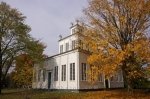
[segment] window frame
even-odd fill
[[[76,48],[76,40],[72,40],[72,50]]]
[[[43,69],[42,78],[43,76],[43,82],[45,82],[46,78],[46,69]]]
[[[70,63],[70,80],[73,81],[75,80],[75,63]]]
[[[63,53],[63,45],[60,45],[60,53]]]
[[[38,70],[38,82],[41,81],[41,70]]]
[[[66,65],[62,65],[62,69],[61,73],[62,71],[61,75],[62,73],[61,77],[61,81],[66,81]]]
[[[66,44],[65,42],[66,50],[67,51],[69,51],[69,42],[67,42]]]
[[[81,63],[81,81],[87,81],[87,72],[86,74],[87,68],[87,64],[85,63]]]
[[[58,66],[55,66],[54,69],[54,81],[58,81]]]
[[[103,82],[104,80],[103,74],[101,72],[98,77],[98,82]]]

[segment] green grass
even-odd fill
[[[16,89],[6,89],[2,90],[2,95],[0,95],[0,99],[150,99],[150,93],[146,92],[145,92],[142,90],[137,90],[133,92],[128,92],[125,90],[114,90],[102,91],[98,91],[82,92],[78,92],[80,93],[74,92],[58,91],[48,91],[36,90],[32,90]]]

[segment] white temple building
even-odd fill
[[[89,83],[88,80],[88,76],[86,71],[89,69],[89,65],[87,63],[87,59],[88,55],[87,48],[84,46],[77,47],[78,44],[81,43],[82,35],[82,29],[79,24],[77,24],[72,26],[71,25],[70,31],[71,29],[71,32],[69,36],[62,38],[60,35],[60,40],[58,41],[59,45],[59,54],[46,58],[44,62],[37,64],[34,65],[34,69],[33,78],[32,88],[37,89],[66,89],[75,90],[94,89],[114,88],[119,88],[124,86],[122,74],[123,73],[119,72],[114,76],[110,79],[106,79],[104,75],[100,75],[99,80],[94,84]]]

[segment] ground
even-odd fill
[[[2,94],[0,95],[0,99],[150,99],[150,92],[149,92],[145,90],[135,90],[132,92],[127,92],[126,90],[122,89],[108,90],[96,91],[80,92],[74,92],[58,91],[49,91],[37,90],[27,89],[29,90],[21,89],[4,89],[3,91],[2,89]]]

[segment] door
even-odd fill
[[[109,84],[108,79],[105,79],[105,88],[109,88]]]
[[[51,87],[51,72],[49,72],[48,75],[48,89],[52,88]]]

